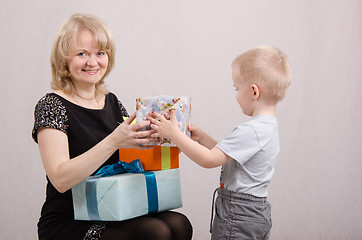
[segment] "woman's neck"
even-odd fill
[[[55,93],[73,103],[82,107],[92,109],[103,109],[105,102],[105,98],[102,94],[98,95],[94,92],[81,91],[80,93],[76,91],[74,91],[70,93],[65,93],[64,91],[60,90],[56,90]]]

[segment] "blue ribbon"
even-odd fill
[[[158,198],[157,185],[156,178],[154,172],[143,172],[143,173],[145,177],[147,190],[148,204],[148,213],[154,213],[158,212],[159,205],[158,204]]]
[[[95,174],[96,176],[99,175],[102,177],[111,176],[118,174],[125,173],[143,173],[145,172],[139,159],[136,159],[129,163],[121,161],[119,161],[116,163],[111,165],[107,165],[103,167]]]
[[[97,179],[100,177],[98,176],[94,176],[87,179],[85,187],[86,189],[86,201],[88,213],[88,215],[90,219],[99,220],[100,218],[98,209],[97,194],[96,186],[97,184]]]
[[[88,214],[89,218],[93,220],[100,220],[99,212],[98,211],[97,192],[96,187],[98,178],[102,177],[111,176],[118,174],[125,173],[140,173],[144,174],[146,182],[147,195],[148,201],[148,214],[157,212],[159,207],[158,202],[158,195],[156,178],[154,173],[145,171],[144,170],[141,163],[139,159],[135,159],[130,163],[119,161],[115,164],[109,165],[103,167],[97,172],[95,176],[88,178],[86,182],[86,199]]]

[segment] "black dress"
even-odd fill
[[[114,94],[110,93],[106,96],[105,104],[104,108],[100,110],[88,109],[74,104],[54,93],[48,93],[37,103],[34,114],[35,120],[32,135],[35,142],[37,142],[37,130],[41,127],[49,127],[57,129],[67,134],[68,138],[70,158],[74,158],[90,149],[112,132],[123,120],[122,116],[128,116],[127,112]],[[38,235],[40,240],[65,240],[81,240],[94,223],[90,221],[80,221],[74,220],[74,218],[71,189],[62,194],[57,191],[47,177],[46,199],[43,205],[40,218],[38,224]],[[118,151],[116,151],[101,167],[107,164],[112,164],[118,161]]]

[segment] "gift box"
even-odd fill
[[[147,115],[153,113],[151,112],[156,112],[162,115],[167,119],[170,119],[170,111],[174,110],[181,131],[190,137],[192,135],[188,129],[190,123],[191,113],[191,99],[188,97],[159,96],[154,97],[139,97],[136,101],[136,116],[137,122],[145,121]],[[152,145],[169,146],[176,146],[168,139],[162,138],[158,138]]]
[[[93,176],[88,178],[84,181],[72,188],[74,215],[76,220],[120,221],[133,218],[151,213],[163,211],[178,208],[182,205],[179,168],[159,171],[138,173],[127,173],[104,177]]]
[[[164,170],[168,169],[179,168],[179,150],[177,147],[155,146],[151,149],[146,150],[123,148],[119,148],[119,160],[129,163],[135,159],[140,159],[144,170],[149,171]]]

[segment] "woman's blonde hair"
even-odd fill
[[[240,55],[233,61],[232,66],[239,69],[240,77],[242,81],[246,81],[251,84],[256,84],[260,89],[262,96],[263,96],[272,101],[281,101],[285,96],[291,81],[291,70],[286,56],[283,52],[276,48],[271,46],[258,46]]]
[[[115,46],[113,36],[106,24],[101,20],[93,15],[85,14],[75,14],[66,19],[60,28],[56,36],[51,54],[51,61],[52,75],[51,88],[54,90],[63,90],[64,92],[71,93],[74,91],[74,86],[71,80],[71,75],[68,66],[70,58],[70,52],[76,47],[78,34],[82,30],[89,30],[93,35],[100,49],[106,52],[108,56],[108,65],[105,73],[101,80],[96,85],[96,93],[108,93],[105,86],[104,81],[105,78],[110,72],[114,66],[115,58]]]

